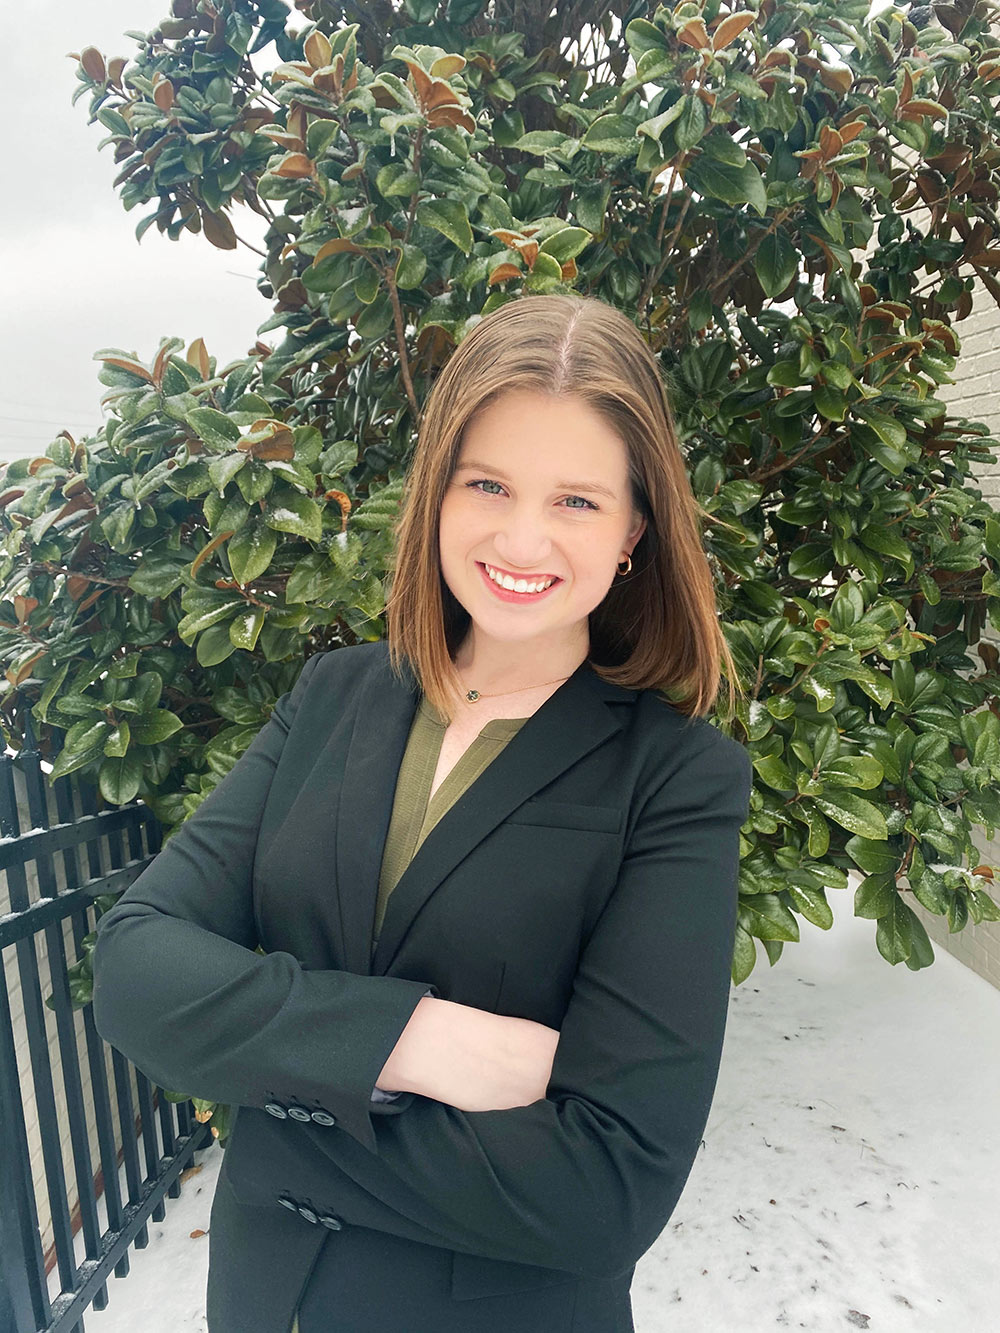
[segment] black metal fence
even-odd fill
[[[130,1246],[146,1247],[148,1222],[165,1218],[164,1197],[180,1195],[180,1175],[211,1140],[207,1125],[196,1122],[191,1102],[171,1103],[95,1031],[90,1005],[74,1009],[66,970],[85,956],[84,938],[95,929],[94,897],[124,890],[160,849],[161,830],[151,811],[141,803],[97,811],[97,794],[70,775],[49,785],[27,720],[27,746],[17,755],[0,756],[0,1087],[0,1333],[83,1333],[86,1309],[107,1307],[109,1275],[128,1275]]]

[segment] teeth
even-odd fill
[[[512,576],[503,574],[487,565],[486,569],[489,576],[494,582],[508,590],[524,593],[537,593],[551,586],[553,579],[530,581],[522,579],[515,580]]]

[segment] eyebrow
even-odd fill
[[[620,499],[612,490],[598,483],[590,481],[560,481],[556,483],[556,489],[566,489],[575,492],[587,491],[603,495],[616,502]],[[456,466],[455,471],[466,470],[472,470],[486,473],[490,476],[509,481],[509,476],[497,467],[474,460],[465,460]]]

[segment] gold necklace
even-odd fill
[[[522,692],[542,687],[551,683],[557,683],[555,679],[535,685],[503,692],[483,693],[475,689],[470,689],[466,692],[465,697],[468,702],[473,703],[482,698],[497,697],[501,697],[510,693]],[[570,678],[569,676],[556,679],[559,681],[564,681]]]

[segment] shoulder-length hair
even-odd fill
[[[632,552],[632,571],[615,579],[604,599],[590,615],[590,664],[603,679],[629,688],[662,690],[684,714],[705,716],[716,703],[722,660],[727,666],[730,710],[738,689],[736,668],[720,627],[714,580],[701,538],[701,523],[707,515],[692,493],[663,384],[653,354],[630,318],[600,299],[571,293],[519,297],[484,316],[466,335],[437,378],[424,407],[395,532],[395,558],[386,610],[390,661],[400,676],[406,662],[430,703],[448,718],[460,683],[453,660],[471,619],[443,580],[439,555],[439,518],[443,497],[457,462],[465,428],[476,413],[510,390],[531,390],[580,400],[601,416],[626,444],[632,503],[648,524]]]

